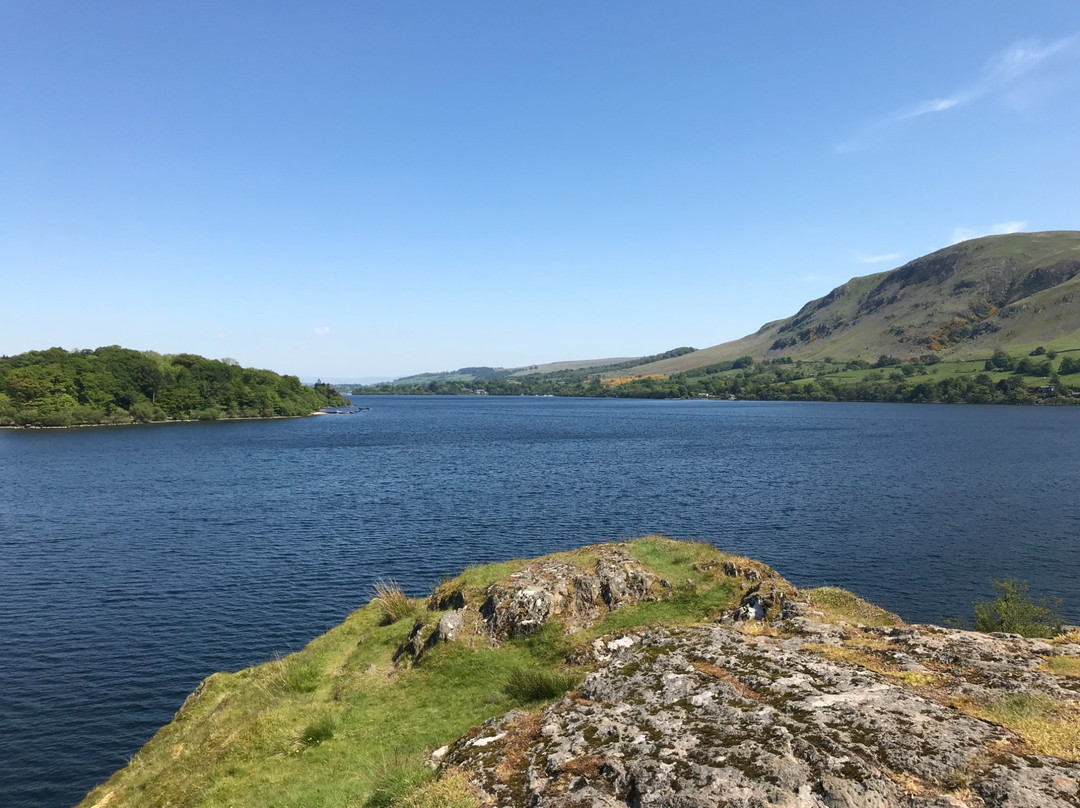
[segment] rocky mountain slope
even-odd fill
[[[766,565],[697,545],[655,537],[471,570],[440,586],[422,607],[388,592],[293,658],[207,680],[166,727],[122,770],[85,798],[84,806],[306,805],[311,806],[748,806],[1080,806],[1080,631],[1046,641],[906,624],[899,618],[838,589],[798,590]]]
[[[1080,231],[1053,231],[978,238],[942,249],[887,272],[855,278],[818,299],[808,302],[793,316],[766,324],[754,334],[683,356],[642,365],[623,371],[623,375],[671,374],[749,355],[758,360],[784,356],[808,360],[832,357],[839,360],[860,359],[873,361],[883,354],[905,358],[934,353],[946,358],[986,357],[999,347],[1007,351],[1043,345],[1065,348],[1080,347]]]

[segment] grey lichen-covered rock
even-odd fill
[[[598,640],[610,661],[587,678],[580,691],[533,715],[514,713],[489,722],[451,747],[444,764],[466,769],[485,805],[548,808],[567,806],[663,806],[667,808],[746,806],[1080,806],[1080,765],[1037,752],[1006,727],[965,713],[955,705],[977,698],[981,704],[1020,693],[1075,703],[1078,679],[1052,676],[1040,669],[1048,654],[1080,655],[1078,645],[1057,646],[1007,635],[986,635],[927,627],[860,629],[807,631],[809,609],[797,610],[762,634],[747,633],[722,625],[654,630],[615,641]]]
[[[625,603],[639,602],[653,597],[653,586],[658,578],[629,553],[614,546],[606,546],[591,566],[583,566],[560,559],[547,559],[530,565],[487,590],[487,596],[480,608],[490,638],[496,641],[535,632],[545,621],[559,619],[570,632],[592,625],[608,612]]]
[[[418,620],[405,643],[397,651],[393,659],[416,661],[432,646],[466,637],[481,639],[489,645],[497,645],[505,640],[534,633],[546,622],[557,619],[570,634],[592,625],[622,605],[658,599],[669,587],[632,555],[617,545],[596,546],[592,555],[576,558],[547,557],[530,563],[526,567],[487,587],[481,599],[470,603],[461,590],[450,590],[432,598],[428,606],[435,611],[450,609],[432,626],[423,617]]]

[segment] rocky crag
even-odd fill
[[[978,716],[977,706],[1007,701],[1062,705],[1056,724],[1065,758],[1077,752],[1067,722],[1079,719],[1080,681],[1045,671],[1045,660],[1064,653],[1080,661],[1078,645],[903,624],[898,618],[863,607],[867,615],[894,625],[868,626],[828,615],[767,567],[727,561],[723,572],[748,583],[739,606],[710,626],[654,628],[596,640],[585,648],[598,668],[578,690],[539,713],[513,712],[475,729],[439,756],[441,766],[464,768],[484,804],[514,806],[847,806],[1080,805],[1080,765],[1051,754],[1038,754],[1015,732]],[[473,623],[491,641],[535,630],[546,620],[562,617],[573,631],[598,618],[601,608],[647,597],[654,577],[617,548],[609,548],[588,574],[559,563],[539,563],[489,588]],[[456,610],[443,617],[430,637],[451,641],[470,609],[461,599]]]
[[[436,779],[394,798],[359,788],[354,805],[461,805],[542,808],[585,806],[692,808],[699,806],[867,806],[1080,806],[1080,631],[1045,640],[913,625],[840,589],[798,590],[764,564],[719,553],[706,546],[653,539],[588,548],[519,564],[503,575],[464,575],[438,588],[392,650],[393,667],[369,666],[373,679],[392,680],[424,669],[451,653],[543,646],[560,669],[578,671],[581,684],[559,696],[496,715],[427,755]],[[124,782],[115,778],[88,797],[87,805],[121,805]],[[333,677],[350,677],[348,661],[327,667]],[[192,787],[193,799],[168,804],[210,804]],[[342,684],[332,684],[335,699],[344,700]],[[172,750],[179,735],[160,740]]]

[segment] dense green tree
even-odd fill
[[[348,403],[326,384],[318,390],[302,386],[296,377],[279,375],[270,371],[240,368],[234,361],[217,361],[190,354],[169,357],[112,346],[91,350],[69,352],[56,348],[0,358],[0,424],[56,426],[235,417],[258,417],[305,414],[321,406]]]

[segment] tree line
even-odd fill
[[[1080,372],[1080,359],[1062,358],[1058,367],[1052,363],[1056,356],[1037,354],[1040,359],[1010,359],[997,352],[982,374],[936,374],[940,358],[932,354],[907,360],[882,355],[873,363],[864,360],[805,362],[786,357],[757,362],[748,356],[664,377],[638,378],[613,384],[592,369],[469,381],[434,381],[415,385],[386,383],[356,390],[368,394],[422,394],[458,395],[482,392],[491,395],[543,395],[633,398],[680,398],[709,397],[766,400],[851,401],[932,403],[985,403],[1030,404],[1044,399],[1048,392],[1029,385],[1024,376],[1044,377],[1043,387],[1053,387],[1055,401],[1068,401],[1069,388],[1061,382],[1060,376]],[[845,378],[836,374],[846,371],[866,371],[857,379]]]

